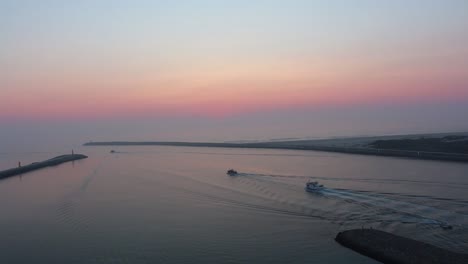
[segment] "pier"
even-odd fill
[[[19,163],[17,168],[8,169],[3,171],[0,171],[0,179],[3,179],[9,177],[26,173],[32,171],[51,166],[55,166],[60,164],[63,163],[87,158],[87,156],[80,154],[70,154],[68,155],[63,155],[59,156],[40,162],[35,162],[28,165],[22,166],[21,167],[21,163]]]
[[[457,264],[468,263],[468,254],[457,253],[422,242],[374,229],[355,229],[338,233],[335,239],[338,243],[359,253],[365,255],[383,263],[402,264]]]

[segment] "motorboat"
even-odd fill
[[[239,173],[237,171],[233,169],[229,169],[227,172],[228,175],[233,176],[237,175]]]
[[[116,153],[116,151],[115,150],[111,150],[110,153]]]
[[[305,191],[306,190],[308,192],[315,192],[323,190],[325,187],[321,184],[320,184],[316,181],[310,181],[306,183]]]

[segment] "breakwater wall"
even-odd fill
[[[346,147],[328,146],[308,144],[302,144],[291,142],[253,143],[225,143],[191,142],[113,142],[91,142],[83,144],[86,146],[125,146],[134,145],[139,146],[148,145],[171,146],[198,147],[211,147],[234,148],[249,148],[272,149],[310,150],[318,151],[335,152],[352,154],[371,155],[381,156],[402,157],[419,159],[440,160],[449,161],[468,162],[468,154],[437,152],[431,152],[412,150],[384,149],[357,147]]]
[[[311,150],[322,151],[335,152],[355,154],[370,155],[385,156],[402,157],[419,159],[442,160],[451,161],[468,162],[468,155],[466,154],[453,153],[437,152],[431,152],[412,150],[385,149],[367,148],[345,147],[319,146],[292,146],[288,149],[298,149]]]
[[[66,162],[82,159],[87,158],[87,156],[80,154],[71,154],[69,155],[63,155],[55,157],[51,159],[40,162],[35,162],[28,165],[22,166],[15,168],[9,169],[2,171],[0,171],[0,179],[2,179],[13,176],[25,173],[43,168],[51,166],[55,166],[60,164]]]
[[[440,264],[444,263],[457,264],[468,263],[468,255],[449,251],[426,243],[403,237],[382,231],[373,229],[355,229],[338,233],[335,240],[342,245],[362,254],[384,263],[405,264]]]

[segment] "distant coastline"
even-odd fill
[[[159,141],[123,141],[89,142],[84,144],[84,146],[140,146],[146,145],[169,146],[198,147],[235,148],[283,149],[323,151],[367,155],[402,157],[419,159],[442,160],[449,161],[468,162],[468,133],[454,133],[450,134],[414,135],[389,136],[379,137],[368,137],[337,139],[305,140],[280,141],[268,142],[242,143],[191,142]]]

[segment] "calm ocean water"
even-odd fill
[[[170,147],[114,147],[118,153],[110,154],[110,147],[83,147],[74,151],[88,155],[88,159],[41,170],[0,181],[0,263],[376,263],[337,244],[334,239],[337,232],[353,228],[372,227],[424,241],[455,251],[468,253],[468,164],[306,151]],[[0,153],[0,170],[16,166],[19,159],[24,164],[49,158],[63,153],[36,152],[32,153]],[[304,184],[310,178],[318,180],[327,187],[321,194],[305,193]],[[224,173],[231,167],[241,172],[239,176],[229,176]]]

